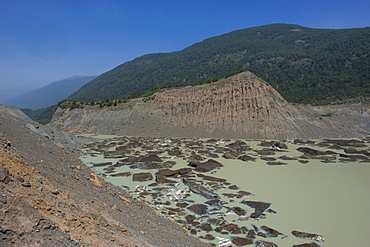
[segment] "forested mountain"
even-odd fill
[[[97,77],[95,76],[75,76],[73,77],[67,78],[59,81],[53,82],[43,87],[34,90],[12,99],[7,100],[4,104],[11,106],[15,106],[19,108],[26,108],[34,110],[56,105],[59,101],[64,99],[79,89],[85,84]]]
[[[269,83],[282,94],[284,98],[291,102],[306,103],[311,103],[324,100],[338,100],[370,95],[370,28],[342,29],[315,29],[289,24],[274,24],[240,30],[204,40],[178,52],[145,55],[123,64],[101,75],[84,86],[69,98],[86,101],[110,99],[117,99],[130,96],[135,94],[139,95],[156,87],[179,86],[202,83],[223,77],[228,74],[240,71],[250,71]]]

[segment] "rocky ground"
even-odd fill
[[[0,246],[208,246],[193,237],[188,236],[180,226],[162,217],[158,216],[142,201],[132,198],[123,190],[103,181],[85,167],[78,159],[79,154],[75,149],[76,145],[87,140],[76,139],[64,133],[54,130],[50,127],[39,125],[33,122],[16,108],[10,108],[0,105],[0,190],[0,213],[1,217],[0,226]]]

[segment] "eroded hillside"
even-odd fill
[[[61,129],[76,133],[112,134],[121,135],[198,137],[232,138],[286,139],[301,138],[349,137],[365,135],[370,129],[369,105],[349,105],[318,107],[295,106],[289,103],[274,89],[268,84],[249,72],[244,72],[223,80],[210,84],[167,89],[159,92],[149,98],[132,100],[127,107],[123,106],[100,109],[58,109],[53,118],[51,124],[57,126]]]

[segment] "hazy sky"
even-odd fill
[[[52,82],[76,75],[98,75],[139,56],[150,53],[177,51],[208,38],[239,29],[275,23],[288,23],[317,28],[346,28],[370,26],[370,0],[297,0],[293,1],[277,0],[266,1],[260,0],[129,0],[0,0],[0,104],[2,98],[34,88],[43,86]]]

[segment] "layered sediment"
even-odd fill
[[[148,98],[135,99],[119,110],[113,107],[102,109],[58,109],[53,118],[51,124],[73,133],[83,133],[150,136],[194,137],[229,138],[262,139],[326,138],[331,137],[347,137],[362,136],[370,131],[370,116],[369,105],[362,104],[318,107],[293,105],[288,102],[273,88],[250,72],[244,72],[231,77],[209,84],[166,89],[159,92]]]

